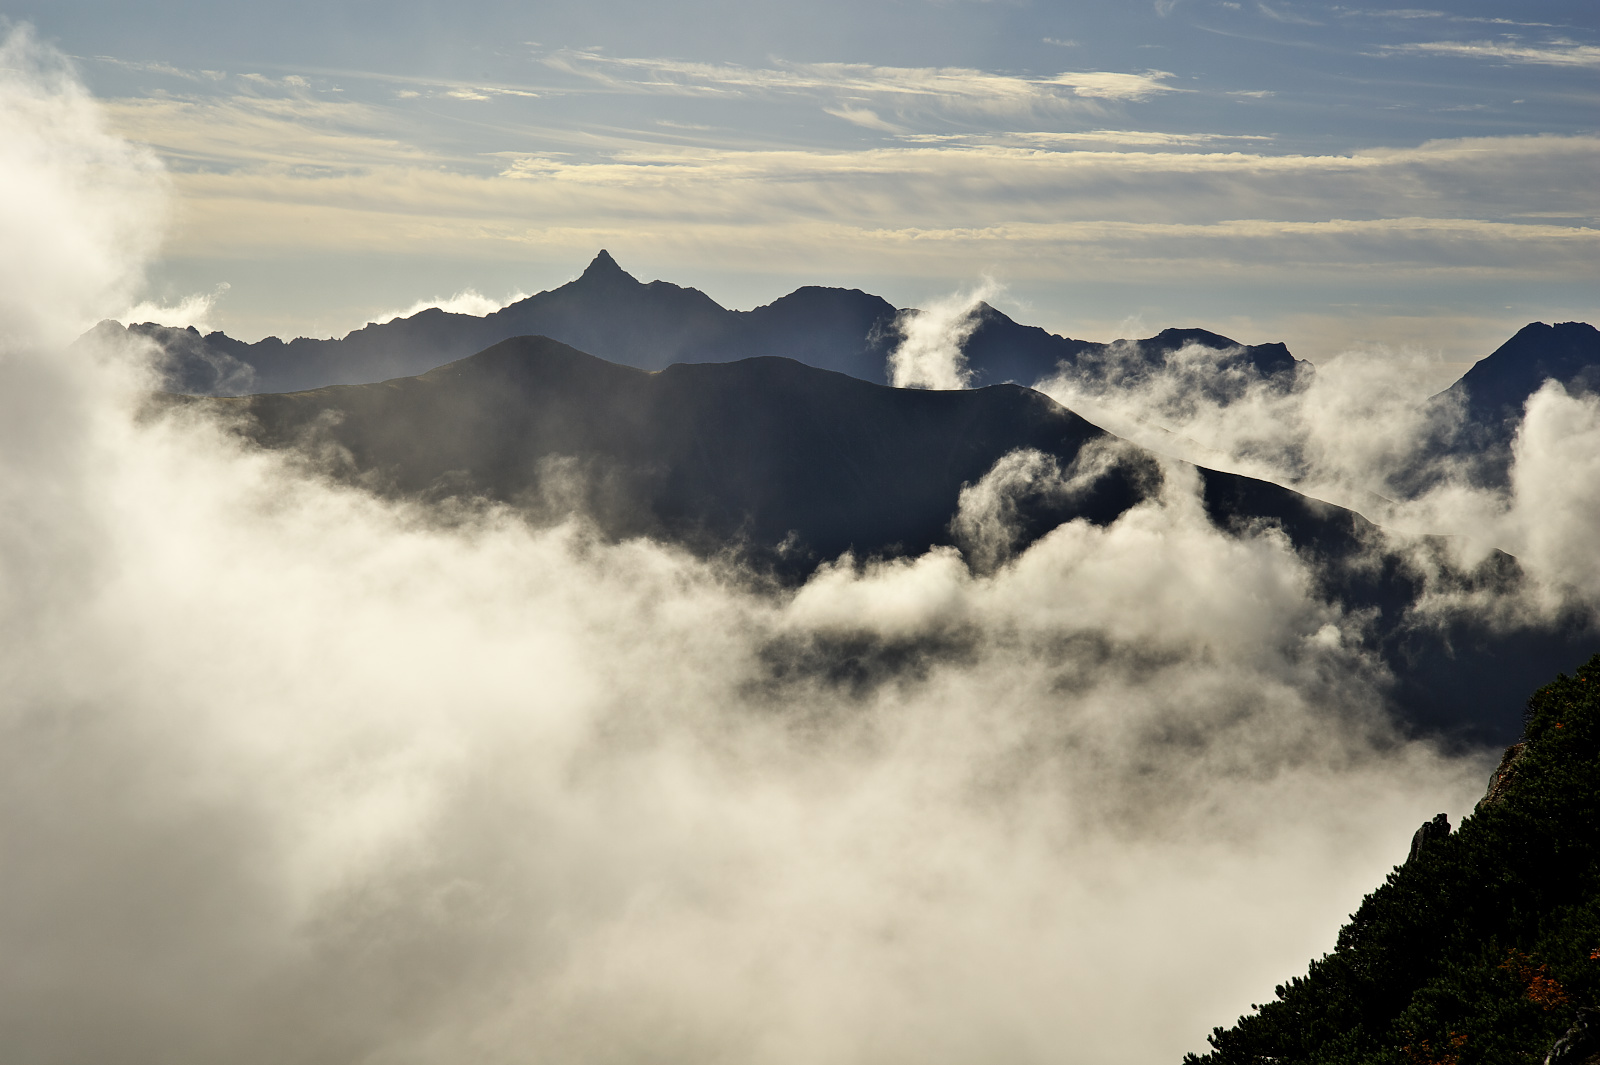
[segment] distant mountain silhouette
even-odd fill
[[[1521,419],[1524,402],[1548,380],[1553,379],[1574,393],[1585,394],[1600,391],[1600,330],[1586,323],[1570,322],[1553,325],[1537,322],[1525,326],[1488,357],[1481,360],[1441,395],[1462,396],[1472,421],[1508,439]]]
[[[1021,325],[987,304],[978,305],[979,324],[963,347],[975,386],[1010,381],[1035,385],[1063,369],[1095,377],[1113,375],[1129,384],[1171,367],[1173,357],[1186,348],[1206,349],[1218,365],[1247,366],[1254,377],[1290,384],[1297,371],[1310,365],[1296,360],[1282,343],[1250,346],[1202,329],[1167,329],[1149,339],[1120,341],[1107,344],[1064,338],[1037,327]],[[1224,401],[1235,397],[1220,393],[1215,397]]]
[[[611,537],[643,535],[674,541],[709,557],[730,551],[782,581],[795,581],[848,550],[861,557],[915,554],[956,539],[952,526],[961,490],[1017,448],[1033,448],[1069,465],[1087,443],[1114,439],[1040,393],[1010,384],[954,392],[893,389],[781,358],[761,357],[721,364],[678,364],[653,373],[604,361],[548,338],[524,336],[414,378],[231,399],[170,398],[240,414],[241,430],[265,447],[302,448],[344,478],[382,492],[419,498],[478,497],[508,502],[545,519],[583,510]],[[1262,481],[1200,468],[1206,511],[1221,528],[1276,523],[1322,574],[1323,594],[1353,609],[1374,611],[1373,645],[1397,673],[1396,699],[1416,725],[1496,740],[1514,734],[1528,678],[1569,659],[1593,637],[1581,624],[1556,632],[1492,633],[1465,623],[1446,633],[1408,627],[1406,610],[1421,592],[1421,582],[1398,556],[1371,566],[1372,525],[1355,514]],[[1128,458],[1082,494],[1025,500],[1023,544],[1074,517],[1107,524],[1145,496],[1159,474],[1154,458],[1129,447]],[[1515,581],[1516,562],[1500,555],[1469,581]]]
[[[602,249],[579,278],[481,317],[430,308],[411,316],[368,325],[338,339],[265,339],[251,345],[217,332],[208,334],[147,323],[128,326],[126,332],[153,340],[167,355],[167,388],[177,392],[226,395],[296,391],[333,385],[366,383],[419,374],[519,335],[547,335],[622,364],[652,370],[677,362],[718,362],[758,355],[780,356],[878,381],[894,341],[895,308],[880,298],[855,290],[807,286],[752,311],[726,310],[704,293],[662,281],[642,283],[625,271]],[[114,337],[124,331],[116,322],[103,322],[93,332]]]
[[[896,324],[903,313],[881,298],[858,290],[807,286],[751,311],[727,310],[700,291],[660,281],[641,283],[602,249],[579,278],[481,317],[428,309],[406,318],[368,325],[339,339],[266,339],[250,345],[224,335],[150,324],[101,323],[93,333],[113,337],[127,333],[150,339],[166,353],[167,389],[191,394],[220,395],[297,391],[330,385],[367,383],[419,374],[516,336],[545,335],[620,364],[652,370],[681,362],[723,362],[758,356],[785,357],[875,383],[887,383],[886,359],[900,339]],[[1167,330],[1152,338],[1106,345],[1062,337],[1018,323],[984,303],[978,309],[979,324],[963,348],[977,385],[1011,382],[1033,385],[1065,365],[1087,372],[1152,372],[1187,345],[1211,349],[1231,365],[1246,365],[1267,378],[1300,366],[1280,343],[1252,348],[1203,330]]]
[[[1453,459],[1449,469],[1481,487],[1503,487],[1508,484],[1512,459],[1511,446],[1522,421],[1527,400],[1549,380],[1555,380],[1573,394],[1583,395],[1600,391],[1600,331],[1585,323],[1571,322],[1552,325],[1534,322],[1524,327],[1491,354],[1473,365],[1464,376],[1428,401],[1437,413],[1435,437],[1427,442],[1416,456],[1414,470],[1396,481],[1405,494],[1416,495],[1438,484],[1445,474],[1437,459]]]

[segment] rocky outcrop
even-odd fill
[[[1491,775],[1485,795],[1477,804],[1474,813],[1479,812],[1500,802],[1517,776],[1518,765],[1526,748],[1526,743],[1517,743],[1506,749],[1499,765]]]
[[[1430,821],[1423,824],[1414,835],[1407,861],[1415,860],[1426,845],[1437,839],[1442,839],[1450,835],[1451,827],[1448,817],[1445,813],[1440,813]]]
[[[1578,1009],[1575,1023],[1552,1047],[1545,1057],[1542,1065],[1600,1065],[1600,1010],[1589,1008]]]

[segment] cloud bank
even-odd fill
[[[1440,561],[1471,571],[1495,548],[1515,556],[1529,581],[1515,593],[1503,597],[1441,592],[1430,604],[1436,610],[1487,610],[1517,624],[1575,609],[1600,617],[1600,586],[1592,565],[1600,471],[1590,457],[1600,442],[1600,400],[1550,382],[1528,399],[1511,448],[1506,483],[1484,483],[1478,452],[1455,447],[1471,429],[1457,395],[1421,402],[1434,359],[1427,353],[1374,348],[1352,350],[1316,366],[1302,365],[1292,380],[1262,378],[1239,355],[1188,344],[1153,371],[1135,344],[1122,341],[1101,357],[1066,367],[1035,386],[1106,429],[1161,453],[1280,484],[1361,512],[1385,528],[1391,547],[1416,549],[1415,564],[1437,579]],[[1429,534],[1448,535],[1442,545]]]

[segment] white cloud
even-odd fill
[[[128,306],[140,284],[145,257],[154,252],[164,221],[163,177],[156,156],[113,135],[101,111],[75,79],[64,58],[33,45],[30,30],[11,31],[0,48],[0,169],[8,176],[0,206],[0,225],[10,250],[0,268],[0,343],[59,341]]]
[[[865,269],[931,277],[970,272],[975,257],[989,269],[1057,279],[1192,277],[1196,268],[1270,277],[1286,261],[1321,271],[1403,271],[1408,275],[1592,277],[1600,231],[1571,221],[1600,216],[1600,192],[1588,177],[1600,160],[1600,140],[1584,137],[1477,138],[1335,155],[1270,154],[1249,143],[1148,131],[1035,132],[843,150],[758,150],[612,141],[575,153],[512,154],[461,159],[432,155],[396,137],[358,106],[315,101],[227,101],[218,105],[156,100],[115,104],[119,124],[138,140],[163,146],[180,168],[174,177],[184,210],[171,247],[186,256],[280,254],[289,249],[327,248],[367,253],[525,257],[531,247],[555,258],[580,258],[620,241],[661,261],[698,262],[701,255],[754,268],[774,255],[814,273],[845,256]]]
[[[112,316],[115,320],[125,323],[153,323],[176,327],[192,327],[203,333],[212,329],[214,304],[232,287],[226,283],[220,283],[211,292],[195,293],[183,297],[174,305],[151,300],[143,300]]]
[[[1102,72],[1061,73],[1047,80],[1049,84],[1068,86],[1079,97],[1128,101],[1144,100],[1163,92],[1183,91],[1163,83],[1175,75],[1161,71],[1148,71],[1142,74]]]
[[[992,135],[992,140],[1003,143],[1025,143],[1048,147],[1087,145],[1142,147],[1180,147],[1214,145],[1220,142],[1269,142],[1275,138],[1270,135],[1239,135],[1198,133],[1179,134],[1150,131],[1118,130],[1095,130],[1074,132],[1011,132]],[[961,140],[981,143],[982,138],[964,137],[952,137],[945,140]],[[906,140],[918,140],[914,136]]]
[[[995,113],[1020,112],[1060,106],[1074,98],[1136,101],[1176,89],[1163,83],[1173,75],[1167,73],[1065,72],[1044,79],[994,73],[968,68],[913,68],[840,63],[792,63],[765,68],[659,59],[610,57],[595,53],[563,51],[544,58],[555,69],[578,74],[616,90],[675,94],[820,93],[853,96],[883,96],[900,101],[902,105],[918,103]]]
[[[519,292],[502,299],[487,297],[473,289],[467,289],[448,297],[438,297],[430,299],[420,299],[405,309],[381,313],[371,318],[372,322],[388,322],[398,318],[408,318],[425,310],[435,308],[451,313],[482,317],[513,303],[527,298],[529,293]]]
[[[1499,60],[1518,63],[1559,67],[1600,67],[1600,46],[1587,45],[1567,40],[1554,41],[1543,44],[1530,44],[1512,40],[1464,42],[1447,41],[1425,42],[1383,46],[1382,52],[1393,54],[1423,54]]]
[[[1459,23],[1468,23],[1530,27],[1556,28],[1556,24],[1518,20],[1501,17],[1468,16],[1430,9],[1355,9],[1336,6],[1332,9],[1341,17],[1368,17],[1410,20],[1435,19]]]
[[[1256,6],[1258,11],[1272,20],[1289,24],[1312,26],[1319,26],[1323,23],[1308,18],[1295,12],[1287,7],[1275,7],[1262,0],[1257,0]]]
[[[886,121],[870,109],[841,106],[834,108],[823,108],[824,112],[864,128],[893,133],[905,133],[904,128]]]
[[[976,288],[931,301],[925,308],[901,313],[894,326],[903,338],[888,358],[889,378],[893,386],[949,390],[966,388],[971,376],[961,347],[980,323],[977,316],[982,304],[1003,290],[993,279],[987,279]]]

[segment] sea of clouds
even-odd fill
[[[886,564],[839,560],[794,591],[772,591],[735,566],[648,541],[606,543],[577,518],[541,529],[497,508],[439,513],[324,481],[194,415],[151,417],[139,398],[156,376],[142,360],[66,345],[107,310],[131,305],[163,231],[164,175],[149,153],[111,135],[66,62],[19,32],[0,57],[0,676],[0,1055],[9,1063],[278,1063],[641,1062],[1143,1062],[1175,1060],[1332,944],[1336,928],[1436,811],[1468,812],[1493,759],[1403,737],[1383,714],[1383,669],[1359,650],[1359,624],[1313,594],[1313,576],[1277,531],[1225,536],[1206,521],[1192,470],[1165,462],[1155,495],[1106,528],[1071,522],[1022,551],[1006,536],[1006,482],[1080,477],[1019,455],[965,495],[958,528],[978,566],[951,548]],[[1520,446],[1592,467],[1593,409],[1542,392]],[[1517,543],[1570,586],[1600,586],[1581,507]],[[1519,472],[1506,527],[1548,484]],[[1337,480],[1345,444],[1329,438],[1317,474]],[[924,352],[917,373],[944,373]]]

